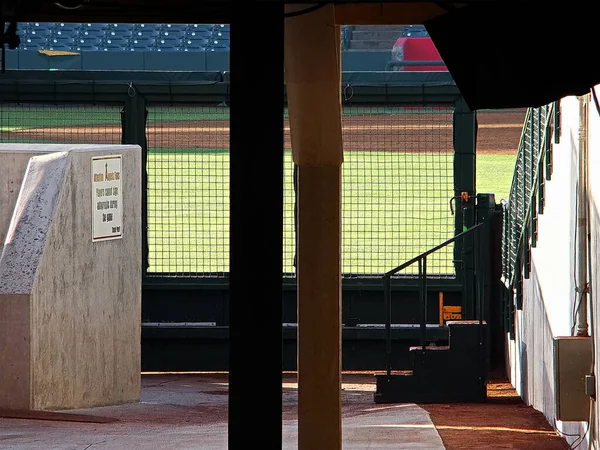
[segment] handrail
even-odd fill
[[[427,296],[427,256],[468,235],[475,234],[478,238],[479,234],[474,232],[481,230],[485,223],[479,223],[447,240],[442,243],[394,268],[383,275],[385,315],[386,356],[387,376],[391,375],[392,360],[391,337],[391,323],[392,313],[391,290],[391,276],[417,262],[418,262],[419,293],[420,311],[420,344],[423,351],[426,347]],[[480,310],[480,325],[482,325],[483,316],[482,295],[479,291]],[[478,262],[477,253],[480,247],[476,245],[474,251],[475,262]]]
[[[514,285],[517,269],[518,256],[512,261],[511,256],[520,252],[524,243],[534,205],[535,198],[538,193],[541,170],[546,151],[545,147],[549,143],[548,139],[551,126],[550,117],[554,111],[554,104],[545,105],[545,122],[542,130],[542,123],[538,123],[539,136],[537,154],[531,146],[531,166],[536,168],[530,179],[530,190],[528,196],[525,188],[523,188],[523,201],[525,210],[523,214],[523,221],[522,225],[509,223],[510,228],[516,225],[516,241],[507,240],[507,230],[503,229],[503,251],[506,255],[506,265],[502,270],[503,283],[509,289]],[[538,108],[528,108],[522,132],[508,201],[503,204],[503,215],[512,213],[517,199],[517,192],[519,180],[517,166],[522,163],[521,159],[525,158],[527,129],[530,127],[533,110]],[[533,126],[529,132],[533,135]]]
[[[384,274],[383,278],[389,277],[413,264],[419,260],[443,248],[470,233],[483,226],[484,224],[480,223],[460,233],[438,245],[432,248],[409,260]]]

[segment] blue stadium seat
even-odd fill
[[[120,44],[122,43],[113,43],[103,42],[99,49],[103,51],[125,51],[126,47],[127,46]]]
[[[98,37],[93,37],[89,38],[83,37],[78,37],[80,38],[76,38],[73,45],[77,47],[86,47],[90,46],[97,47],[102,43],[102,39]]]
[[[48,39],[48,45],[55,47],[69,47],[73,45],[74,41],[75,40],[71,37],[63,36],[53,36]]]
[[[148,38],[152,37],[154,38],[158,37],[159,33],[159,31],[154,28],[147,27],[145,28],[134,29],[132,34],[134,37],[145,38],[143,37]]]
[[[31,29],[37,30],[41,29],[45,29],[49,30],[51,29],[53,24],[49,23],[41,22],[32,22],[34,23],[30,23],[31,27]]]
[[[75,45],[73,48],[74,50],[79,51],[98,51],[99,49],[99,47],[98,46],[88,45]]]
[[[72,50],[72,46],[68,45],[64,45],[59,43],[57,44],[50,44],[46,49],[50,50],[65,51],[70,51]]]
[[[212,32],[214,25],[204,24],[189,24],[187,30],[188,32],[197,31]]]
[[[229,40],[227,39],[222,39],[218,40],[213,38],[210,42],[210,47],[214,48],[225,49],[229,48]]]
[[[192,38],[190,39],[197,38],[202,38],[207,39],[211,38],[212,34],[212,31],[208,30],[197,30],[189,31],[189,30],[184,34],[184,39],[187,38]]]
[[[160,24],[158,28],[160,32],[161,31],[184,32],[188,29],[188,25],[176,24]]]
[[[206,48],[209,44],[209,43],[208,39],[202,38],[187,38],[182,41],[183,43],[183,47],[186,48]]]
[[[82,24],[81,30],[85,31],[86,30],[90,31],[92,30],[96,31],[101,30],[107,30],[108,28],[108,24],[104,23],[85,23],[87,24]]]
[[[86,29],[84,30],[80,30],[80,31],[77,36],[79,37],[86,38],[103,38],[107,35],[105,30],[98,30]]]
[[[159,45],[155,45],[149,49],[152,51],[161,52],[171,52],[178,51],[179,47],[175,46]]]
[[[22,41],[22,46],[30,48],[41,48],[46,46],[47,42],[47,38],[39,37],[40,38],[33,37],[29,37],[23,40]]]
[[[132,29],[120,28],[111,29],[113,28],[110,29],[106,31],[106,36],[108,37],[117,36],[128,37],[132,36],[133,32]]]
[[[103,39],[101,46],[103,47],[107,47],[114,48],[119,47],[123,48],[127,46],[128,44],[128,39],[121,37],[117,36],[109,38]]]
[[[162,48],[165,47],[177,47],[181,46],[182,42],[182,39],[164,37],[161,37],[155,40],[155,46]]]
[[[143,37],[137,37],[133,36],[133,37],[129,39],[128,46],[138,48],[145,48],[150,47],[154,45],[155,39],[151,38]]]
[[[81,28],[81,24],[77,23],[55,23],[52,28],[54,31],[73,32]]]
[[[161,38],[165,38],[169,39],[170,38],[182,39],[185,35],[185,31],[183,30],[179,30],[163,29],[158,32],[158,37]]]
[[[214,31],[211,37],[217,39],[225,39],[229,40],[230,33],[227,29],[227,31],[223,31],[218,30]]]
[[[201,46],[196,46],[192,45],[190,46],[180,47],[179,51],[188,52],[199,52],[206,51],[206,48]]]
[[[213,30],[216,31],[229,31],[230,29],[230,28],[229,24],[215,24]]]
[[[42,37],[47,38],[51,36],[52,34],[51,30],[47,28],[35,27],[28,31],[28,36]]]

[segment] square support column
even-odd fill
[[[229,334],[230,345],[228,449],[282,449],[282,290],[283,224],[283,108],[284,104],[283,73],[283,5],[275,2],[245,1],[235,5],[235,14],[231,22],[230,184],[230,273]],[[261,42],[260,51],[252,51],[252,37],[256,35],[256,30],[269,28],[269,39]],[[250,290],[254,286],[261,290],[258,294]]]
[[[341,78],[340,27],[335,25],[334,6],[329,4],[311,12],[287,17],[285,25],[285,63],[291,138],[294,161],[298,168],[297,277],[298,291],[298,450],[338,450],[342,448],[341,417],[341,167],[343,156],[341,120]],[[302,11],[306,5],[287,6],[286,12]]]

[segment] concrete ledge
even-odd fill
[[[29,160],[0,259],[0,355],[3,365],[0,375],[0,408],[39,410],[76,408],[116,404],[139,400],[140,390],[141,280],[141,152],[139,146],[91,145],[29,145],[29,152],[40,152]],[[98,242],[92,242],[92,217],[93,209],[91,161],[93,156],[121,155],[122,238]],[[15,145],[0,145],[0,159]]]

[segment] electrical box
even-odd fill
[[[592,347],[590,337],[566,336],[562,337],[554,337],[553,342],[555,390],[555,403],[556,419],[563,421],[588,421],[590,396],[586,392],[586,376],[591,373]]]

